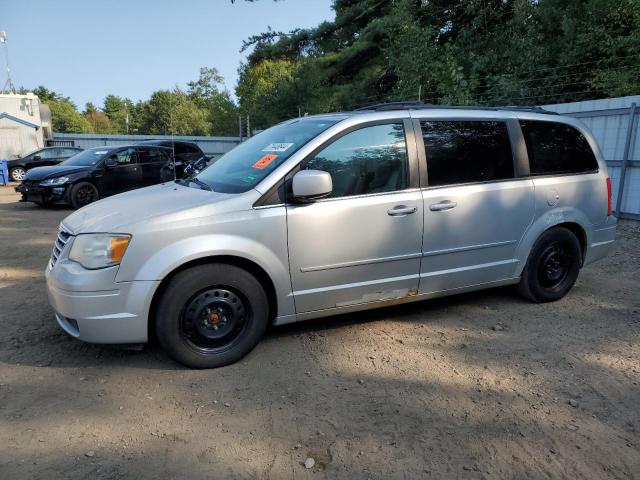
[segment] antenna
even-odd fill
[[[5,55],[6,65],[7,79],[2,90],[2,92],[16,93],[15,87],[12,81],[10,73],[9,55],[8,51],[7,36],[5,31],[0,31],[0,43],[4,44]]]

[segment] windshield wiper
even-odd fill
[[[194,183],[200,187],[201,189],[209,191],[213,191],[213,189],[206,183],[194,177],[192,178],[175,179],[175,183],[180,184],[178,185],[188,186],[189,183]]]

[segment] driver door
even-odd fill
[[[114,153],[110,157],[116,160],[116,166],[112,167],[106,168],[103,175],[103,190],[101,193],[103,196],[116,194],[142,186],[142,172],[137,160],[136,152],[134,148],[127,148]]]
[[[423,225],[423,200],[418,185],[415,143],[411,128],[406,128],[403,119],[360,127],[343,135],[302,163],[301,169],[322,170],[331,174],[333,185],[331,196],[311,204],[287,205],[288,241],[291,279],[297,314],[370,303],[392,301],[417,294],[419,279]]]

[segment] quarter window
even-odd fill
[[[429,186],[439,186],[509,179],[514,177],[513,157],[506,123],[501,121],[422,121],[421,125],[427,160]]]
[[[534,121],[520,121],[520,123],[527,148],[531,175],[538,175],[568,173],[582,173],[598,170],[598,165],[595,156],[585,137],[580,132],[570,125],[552,122]]]
[[[408,188],[408,161],[404,128],[402,122],[393,124],[377,125],[363,128],[347,134],[337,140],[316,155],[304,167],[309,170],[322,170],[331,174],[333,185],[332,197],[342,197],[402,190]]]

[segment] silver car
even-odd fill
[[[170,357],[192,368],[219,367],[239,360],[255,346],[270,323],[276,325],[510,284],[535,303],[558,300],[571,289],[582,266],[605,256],[614,241],[616,222],[611,210],[611,183],[595,139],[580,121],[535,109],[441,108],[399,103],[374,106],[361,111],[304,117],[281,123],[245,141],[195,177],[136,190],[93,203],[63,220],[46,273],[49,296],[59,325],[69,334],[84,341],[108,344],[141,344],[154,335]]]

